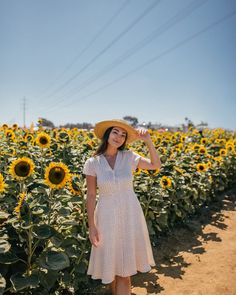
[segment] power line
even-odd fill
[[[78,86],[70,91],[66,95],[62,95],[58,100],[54,101],[52,106],[48,108],[54,107],[62,102],[66,99],[80,92],[88,86],[101,78],[107,73],[123,63],[127,59],[132,56],[144,47],[148,45],[158,37],[167,31],[179,22],[180,22],[190,15],[198,8],[207,2],[209,0],[204,0],[200,1],[199,0],[191,2],[192,3],[180,11],[178,12],[165,23],[152,32],[151,34],[139,42],[134,46],[117,58],[110,64],[105,67],[100,71],[87,80],[82,83],[82,85]]]
[[[139,22],[150,12],[154,9],[155,6],[160,3],[161,0],[156,0],[150,5],[134,20],[120,33],[110,42],[97,54],[84,66],[75,74],[69,79],[65,82],[52,93],[48,96],[46,97],[50,97],[54,95],[58,92],[62,90],[64,88],[71,82],[75,79],[82,73],[92,64],[101,56],[106,52],[116,43],[125,35]]]
[[[124,79],[145,67],[150,64],[157,61],[157,60],[166,55],[181,47],[187,43],[208,31],[214,27],[232,17],[236,14],[236,10],[233,11],[227,14],[218,20],[212,23],[199,31],[179,42],[175,45],[159,54],[153,57],[137,67],[112,81],[93,91],[88,94],[83,96],[79,99],[78,100],[74,100],[70,103],[64,106],[64,108],[76,103],[88,97],[92,96],[101,91]]]
[[[131,0],[126,0],[119,8],[109,19],[97,33],[83,49],[84,50],[80,51],[66,67],[55,79],[43,92],[44,93],[45,93],[59,80],[64,76],[66,72],[71,69],[71,68],[83,55],[95,42],[114,21],[126,7],[130,1]],[[43,95],[39,96],[42,97],[42,96]]]

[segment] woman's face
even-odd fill
[[[119,127],[113,127],[112,131],[110,133],[108,140],[108,142],[110,145],[115,147],[118,148],[124,144],[126,137],[127,132],[123,128]]]

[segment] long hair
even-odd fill
[[[102,139],[101,138],[101,142],[97,149],[93,155],[94,156],[100,155],[104,153],[106,151],[108,144],[108,139],[111,132],[114,126],[110,127],[109,127],[105,132]],[[118,150],[122,150],[124,149],[126,144],[127,136],[128,135],[126,131],[126,137],[124,142],[118,149]]]

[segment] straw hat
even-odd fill
[[[137,130],[130,125],[124,120],[118,119],[111,119],[113,120],[108,120],[99,122],[95,124],[94,132],[96,136],[100,139],[102,139],[105,132],[109,127],[113,127],[115,126],[120,127],[126,130],[127,134],[127,141],[125,142],[129,143],[137,138]]]

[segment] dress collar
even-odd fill
[[[119,156],[120,152],[118,149],[117,153],[114,165],[114,166],[113,170],[110,165],[104,155],[102,153],[101,155],[104,160],[106,165],[111,171],[115,171],[117,167],[117,164],[119,160]]]

